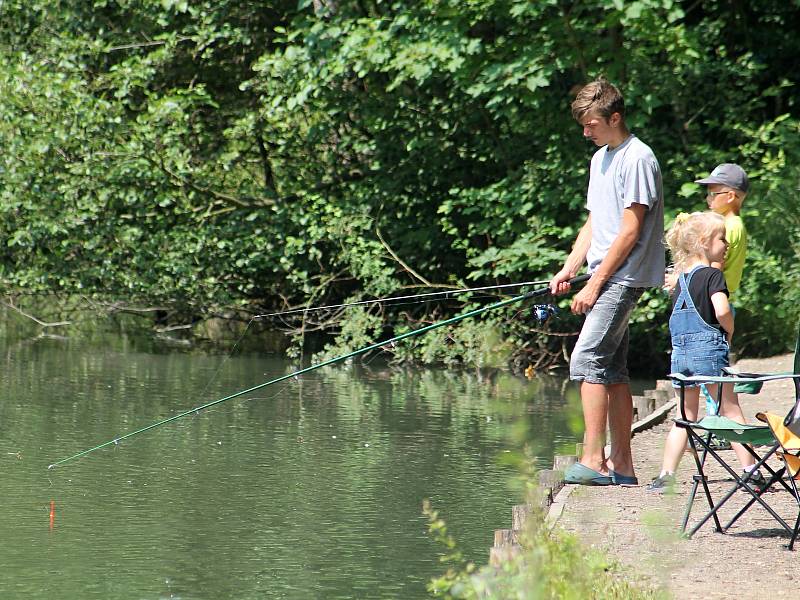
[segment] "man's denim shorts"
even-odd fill
[[[570,360],[570,378],[574,380],[609,385],[629,382],[627,364],[628,342],[629,338],[628,327],[629,317],[645,288],[634,288],[615,283],[606,283],[597,301],[588,313]]]

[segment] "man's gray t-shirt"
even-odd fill
[[[605,146],[597,151],[591,160],[589,185],[587,195],[587,207],[591,214],[592,239],[587,258],[589,272],[593,272],[601,263],[619,232],[624,210],[635,203],[644,204],[647,208],[639,238],[627,258],[609,280],[630,287],[652,287],[664,285],[665,247],[663,242],[664,210],[662,179],[659,164],[652,150],[632,134],[621,145],[612,150]]]

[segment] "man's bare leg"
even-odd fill
[[[632,398],[629,383],[607,385],[608,397],[608,417],[611,436],[611,451],[609,459],[609,467],[620,475],[631,476],[635,475],[633,465],[631,447],[631,428],[633,415]]]
[[[608,417],[609,401],[607,385],[584,382],[581,385],[581,396],[585,426],[583,454],[580,460],[582,464],[603,474],[608,474],[604,450],[606,426]]]

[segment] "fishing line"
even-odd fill
[[[312,307],[308,309],[299,309],[307,312],[303,316],[305,323],[315,326],[328,324],[323,320],[316,320],[312,319],[308,312],[320,312],[328,307]],[[423,300],[386,303],[387,306],[397,307],[424,304],[432,302],[433,299],[425,299]],[[472,300],[482,300],[488,298],[496,299],[498,294],[489,294],[472,296]],[[284,326],[291,327],[290,320],[282,317],[275,317],[273,322],[279,320]],[[361,301],[366,304],[379,304],[382,300]],[[340,306],[347,307],[352,306],[355,304],[346,304]],[[258,315],[252,318],[259,318]],[[448,300],[447,297],[442,300]]]
[[[233,356],[242,340],[245,336],[254,320],[254,318],[251,318],[242,333],[233,345],[230,351],[219,364],[212,374],[210,379],[205,385],[199,395],[202,396],[206,393],[211,385],[216,379],[226,362]]]
[[[368,345],[359,349],[324,361],[276,378],[187,410],[125,434],[50,464],[48,469],[64,464],[111,445],[118,445],[121,441],[143,433],[190,415],[195,414],[222,403],[274,384],[294,378],[298,380],[301,375],[326,366],[335,364],[393,343],[431,331],[438,328],[458,322],[465,319],[527,299],[544,295],[550,292],[549,286],[532,291],[437,322],[421,328],[407,332],[386,340]],[[571,279],[569,283],[573,285],[584,282],[590,278],[589,273]]]
[[[427,302],[429,298],[444,295],[446,299],[449,295],[456,295],[465,293],[498,289],[503,289],[513,287],[522,287],[530,285],[543,285],[549,283],[549,279],[548,280],[534,281],[500,285],[469,288],[465,288],[420,294],[401,296],[392,296],[355,302],[294,309],[265,314],[255,315],[253,319],[275,317],[326,310],[379,303],[387,303],[402,300],[408,300],[422,298],[427,299],[416,302],[397,302],[398,305],[405,304],[413,304]]]

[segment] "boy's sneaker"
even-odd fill
[[[651,492],[662,493],[666,491],[670,491],[674,488],[676,481],[674,474],[666,474],[662,476],[661,475],[653,479],[646,489]]]
[[[747,482],[749,485],[757,490],[763,490],[766,486],[767,483],[766,480],[761,472],[757,470],[752,474]],[[744,472],[743,477],[748,473]]]
[[[729,441],[720,439],[712,433],[709,443],[710,448],[716,451],[727,450],[731,450],[731,445]]]

